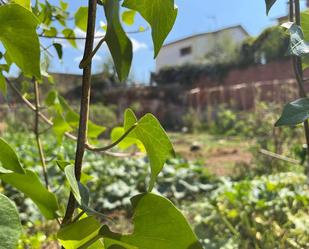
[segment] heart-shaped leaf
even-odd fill
[[[119,248],[125,248],[130,249],[134,248],[145,249],[192,249],[202,249],[202,247],[182,213],[168,200],[163,197],[150,193],[138,195],[131,199],[134,211],[133,224],[134,222],[134,232],[129,235],[123,235],[114,233],[109,230],[107,226],[103,226],[99,233],[104,237],[110,240],[103,239],[106,249]],[[115,245],[121,246],[116,248]]]
[[[98,239],[97,237],[101,226],[97,220],[93,217],[86,217],[74,223],[67,225],[60,229],[60,230],[57,235],[57,237],[62,246],[66,249],[75,249],[80,248],[86,244],[88,242],[96,238]],[[104,248],[103,244],[99,241],[96,241],[92,246],[96,249]]]
[[[30,170],[26,170],[25,174],[11,173],[4,173],[0,174],[0,179],[16,188],[17,189],[22,192],[34,202],[38,207],[43,215],[48,219],[53,219],[59,216],[57,215],[58,209],[58,203],[55,195],[50,192],[45,188],[36,174]]]
[[[140,13],[143,18],[149,23],[152,29],[152,37],[154,45],[154,57],[157,56],[165,40],[172,28],[175,22],[177,15],[178,9],[175,7],[174,0],[125,0],[122,6],[136,11]]]
[[[107,29],[105,39],[113,59],[119,79],[122,81],[127,78],[129,73],[132,61],[133,54],[132,49],[132,44],[130,40],[127,36],[121,24],[119,14],[119,1],[110,0],[106,0],[104,6],[105,13],[107,22]]]
[[[88,7],[80,7],[77,11],[74,16],[75,20],[75,25],[83,31],[86,32],[87,28],[87,23],[88,11]]]
[[[175,153],[172,145],[168,136],[162,127],[159,121],[151,114],[147,114],[138,121],[132,110],[128,109],[125,112],[125,116],[124,127],[126,131],[130,129],[136,122],[137,124],[136,128],[128,135],[141,141],[145,148],[150,161],[151,169],[151,179],[149,189],[150,192],[154,185],[156,178],[161,171],[167,159],[174,157]]]
[[[11,201],[5,196],[1,194],[0,195],[0,248],[3,249],[9,249],[16,248],[20,236],[22,232],[22,227],[20,221],[18,212],[16,207],[15,204]]]
[[[40,69],[40,47],[38,37],[36,33],[36,29],[38,24],[38,20],[33,13],[18,4],[6,4],[0,6],[0,40],[4,46],[11,61],[15,63],[23,72],[26,76],[33,77],[41,78]]]
[[[282,114],[280,118],[276,123],[275,126],[282,126],[284,125],[289,126],[293,126],[299,124],[303,122],[309,118],[309,98],[301,98],[289,103],[285,106]]]
[[[17,157],[16,153],[10,145],[4,140],[0,138],[0,166],[1,166],[6,169],[12,171],[16,173],[24,174],[25,172],[20,162],[18,157]]]

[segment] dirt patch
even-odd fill
[[[206,136],[202,134],[198,134],[194,136],[190,135],[191,136],[184,135],[180,137],[179,136],[173,139],[173,143],[175,147],[176,153],[187,160],[196,161],[198,160],[204,162],[205,166],[213,173],[220,176],[230,175],[234,173],[235,165],[242,165],[242,167],[249,167],[250,163],[252,159],[252,155],[249,150],[251,143],[240,140],[233,138],[226,138],[222,139],[208,135]]]
[[[236,149],[223,150],[221,149],[214,153],[215,154],[210,154],[206,161],[206,167],[213,173],[220,176],[230,175],[233,174],[236,165],[242,165],[243,167],[248,166],[248,168],[252,159],[252,154],[249,152]]]

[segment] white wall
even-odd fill
[[[208,33],[191,37],[187,39],[180,40],[164,46],[161,50],[156,60],[156,72],[163,68],[168,67],[178,66],[186,64],[196,64],[201,63],[205,56],[212,48],[216,42],[224,37],[230,37],[234,42],[239,43],[243,41],[248,35],[243,29],[238,26],[212,33]],[[181,48],[191,47],[193,53],[183,56],[181,56],[180,52]]]

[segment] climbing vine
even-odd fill
[[[141,248],[154,249],[189,248],[194,249],[202,248],[200,244],[183,215],[169,200],[152,192],[157,177],[164,166],[166,160],[174,156],[174,150],[169,138],[157,119],[150,113],[138,119],[130,108],[125,111],[123,127],[116,127],[112,132],[110,145],[100,145],[99,137],[107,128],[97,125],[89,120],[92,60],[104,42],[110,51],[119,80],[124,81],[128,76],[131,66],[133,54],[132,43],[123,25],[134,25],[134,17],[138,13],[150,26],[156,58],[165,39],[173,27],[177,14],[174,0],[123,0],[89,0],[88,5],[80,7],[72,16],[68,3],[60,0],[59,5],[54,5],[47,1],[37,1],[32,5],[30,0],[16,0],[7,2],[0,0],[0,41],[2,45],[0,56],[0,89],[3,95],[7,95],[8,87],[34,113],[34,132],[37,144],[38,157],[41,163],[42,171],[36,172],[25,167],[19,158],[10,142],[0,138],[0,179],[24,194],[34,202],[45,219],[57,221],[59,225],[57,236],[58,241],[65,249],[82,248]],[[125,152],[110,150],[117,148],[121,150],[132,146],[141,152],[147,154],[150,167],[150,180],[148,184],[148,191],[132,197],[132,204],[134,231],[130,234],[113,233],[103,221],[107,216],[93,208],[90,203],[91,195],[83,178],[83,159],[86,151],[114,156],[131,156]],[[85,41],[83,58],[79,66],[83,71],[82,87],[80,94],[80,113],[75,112],[66,100],[57,92],[56,88],[49,92],[43,103],[40,93],[44,77],[53,82],[52,77],[46,72],[51,48],[61,61],[65,51],[59,40],[68,40],[70,46],[77,47],[77,40]],[[60,145],[64,139],[76,140],[76,155],[71,160],[54,162],[61,170],[61,174],[66,178],[70,191],[66,204],[59,202],[52,179],[48,177],[44,147],[41,138],[44,134],[42,122],[54,132]],[[0,247],[4,249],[15,248],[22,231],[18,213],[14,204],[5,195],[0,195],[0,219],[6,223],[0,227]],[[27,94],[19,91],[19,87],[6,76],[14,63],[32,86]],[[104,11],[106,25],[100,28],[105,32],[101,37],[95,36],[98,20],[95,14],[99,11]],[[85,32],[86,37],[78,37],[75,33],[75,27]],[[95,39],[99,39],[98,45],[94,44]],[[52,41],[46,48],[46,41]],[[140,33],[144,29],[139,28]]]

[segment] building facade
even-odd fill
[[[217,41],[223,39],[227,37],[235,43],[240,43],[250,35],[246,31],[241,25],[235,26],[223,29],[213,32],[199,34],[195,35],[179,40],[169,43],[163,46],[157,58],[156,63],[156,72],[158,72],[163,68],[167,67],[180,66],[186,64],[198,64],[202,62],[208,52],[209,53],[216,44]]]

